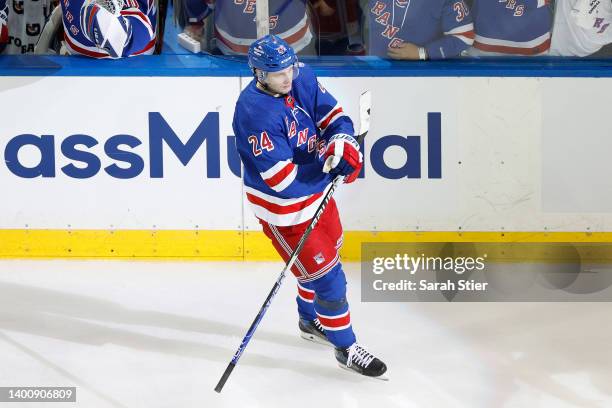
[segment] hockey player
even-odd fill
[[[153,0],[61,0],[65,44],[70,54],[87,56],[95,58],[120,58],[153,53],[155,45],[157,12]]]
[[[40,35],[50,15],[53,8],[56,3],[50,0],[0,0],[0,52],[7,55],[14,55],[33,54]]]
[[[549,0],[475,0],[472,9],[476,36],[473,47],[468,53],[473,56],[493,56],[497,55],[534,56],[547,54],[550,47],[551,13]]]
[[[244,165],[244,181],[247,200],[261,223],[264,232],[282,258],[288,260],[316,211],[330,182],[338,174],[346,176],[345,182],[350,183],[356,179],[362,166],[362,155],[353,134],[353,125],[333,96],[321,86],[309,68],[298,64],[294,50],[283,40],[272,34],[252,43],[248,53],[249,63],[255,78],[241,94],[236,105],[233,124],[239,154]],[[356,342],[346,296],[346,281],[338,251],[342,243],[342,230],[336,205],[332,198],[291,269],[298,281],[298,293],[297,300],[301,337],[320,342],[329,342],[335,346],[335,356],[341,366],[371,377],[381,376],[386,370],[385,364]],[[323,172],[323,163],[329,159],[332,167],[329,173]]]
[[[473,26],[468,7],[463,0],[369,0],[370,34],[369,54],[379,56],[388,56],[394,59],[412,60],[443,59],[458,56],[473,43]]]
[[[608,1],[578,0],[557,1],[550,56],[577,56],[582,57],[590,55],[598,51],[605,45],[612,43],[612,2]]]
[[[209,25],[214,23],[207,18],[213,12],[214,4],[214,0],[173,0],[173,13],[175,22],[183,31],[177,35],[178,43],[192,52],[197,53],[203,50],[210,51],[209,41],[210,41]]]
[[[358,0],[311,0],[311,4],[316,16],[315,21],[315,29],[317,33],[318,41],[318,50],[320,55],[365,55],[365,48],[363,43],[361,21],[361,12]]]
[[[214,19],[216,44],[223,54],[237,54],[246,55],[250,46],[255,40],[257,36],[257,28],[255,20],[256,12],[256,0],[213,1],[207,0],[214,8]],[[291,45],[295,51],[302,54],[311,55],[315,53],[311,24],[304,0],[269,0],[269,11],[270,33],[277,35]]]

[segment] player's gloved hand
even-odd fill
[[[119,14],[120,9],[115,9],[114,14],[96,2],[89,0],[84,3],[80,12],[80,16],[81,26],[86,37],[100,48],[105,49],[112,58],[120,58],[126,46],[131,38],[131,25]]]
[[[363,156],[359,149],[359,145],[353,137],[347,134],[336,134],[330,138],[324,156],[325,163],[323,167],[324,172],[332,174],[338,174],[346,176],[345,183],[353,182],[358,176],[363,165]]]

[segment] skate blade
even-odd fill
[[[371,376],[367,376],[353,370],[338,362],[338,366],[343,369],[359,376],[362,377],[378,380],[383,381],[389,381],[389,377],[385,374],[387,373],[380,375],[382,376],[375,377]]]
[[[301,332],[300,333],[300,337],[304,339],[312,342],[332,347],[332,344],[328,341],[324,340],[317,336],[309,333]]]

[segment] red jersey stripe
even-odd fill
[[[287,176],[289,176],[295,167],[295,164],[291,163],[288,163],[288,164],[276,173],[276,174],[269,178],[264,180],[268,186],[272,188],[277,185],[281,183]]]
[[[108,58],[109,56],[108,54],[91,51],[84,48],[80,47],[72,42],[69,36],[65,33],[64,34],[64,38],[70,48],[76,51],[80,54],[96,58]]]
[[[324,129],[327,128],[327,127],[336,115],[343,112],[343,110],[341,106],[330,113],[328,117],[321,123],[320,129]]]
[[[514,47],[510,46],[492,45],[486,44],[476,41],[474,43],[474,47],[481,50],[489,52],[493,52],[509,54],[522,55],[533,55],[540,54],[546,51],[550,48],[551,40],[550,38],[544,42],[536,47],[528,48]]]
[[[469,31],[457,33],[453,33],[452,35],[457,36],[463,36],[472,39],[476,38],[475,37],[475,32],[472,30]]]
[[[248,53],[249,46],[242,45],[234,43],[225,37],[215,28],[215,34],[216,38],[222,41],[227,47],[236,52],[245,54]],[[305,24],[303,28],[298,31],[294,34],[282,39],[291,45],[296,42],[303,38],[306,34],[309,28],[308,24]]]
[[[154,37],[142,50],[132,54],[133,55],[139,55],[144,53],[148,51],[153,47],[155,46],[156,40]]]
[[[285,206],[272,203],[266,200],[249,193],[246,193],[248,200],[252,203],[260,206],[275,214],[288,214],[297,212],[307,207],[321,197],[323,193],[314,194],[306,200],[290,205]]]

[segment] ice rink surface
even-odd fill
[[[331,348],[301,340],[298,334],[294,278],[289,275],[221,395],[212,390],[283,266],[278,263],[199,263],[95,261],[1,261],[0,266],[0,386],[77,386],[77,403],[1,404],[23,408],[37,406],[102,408],[315,407],[531,407],[612,407],[612,334],[610,303],[360,303],[359,264],[346,264],[352,321],[359,340],[389,365],[388,382],[364,378],[337,367]]]

